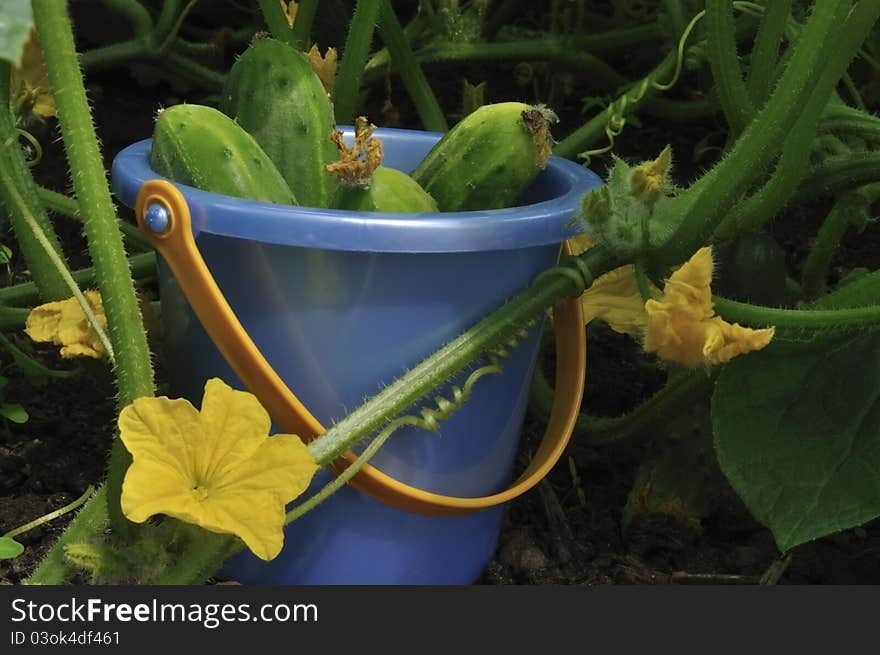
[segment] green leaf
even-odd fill
[[[0,537],[0,559],[12,559],[21,555],[24,551],[24,546],[10,537]]]
[[[0,58],[16,65],[20,64],[24,46],[28,38],[33,22],[30,0],[4,0],[3,9],[0,13]]]
[[[29,416],[26,410],[19,404],[0,403],[0,415],[13,422],[19,424],[25,423],[29,420]]]
[[[805,542],[861,524],[880,516],[880,375],[880,334],[871,333],[845,339],[826,339],[808,344],[778,342],[762,351],[732,361],[720,375],[711,404],[716,452],[720,467],[756,519],[770,528],[781,552]]]

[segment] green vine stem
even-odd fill
[[[820,131],[825,133],[830,132],[853,136],[875,142],[880,141],[880,120],[875,116],[845,105],[841,102],[830,102],[824,113],[820,123]]]
[[[578,295],[592,284],[593,279],[619,265],[619,260],[601,246],[595,246],[578,257],[570,258],[566,263],[542,275],[525,291],[515,297],[467,331],[424,360],[337,423],[309,447],[317,461],[332,461],[352,445],[376,432],[428,393],[474,361],[489,354],[514,336],[529,321],[564,298]]]
[[[755,114],[742,74],[737,54],[734,24],[733,4],[728,0],[707,0],[705,17],[707,34],[707,51],[715,85],[728,124],[731,137],[739,136]]]
[[[721,367],[714,367],[710,369],[698,369],[683,371],[669,379],[659,391],[626,414],[616,417],[598,417],[583,413],[579,415],[574,429],[572,450],[578,450],[587,447],[632,445],[639,439],[655,435],[663,425],[681,416],[711,393]],[[542,370],[536,369],[531,389],[530,401],[532,409],[543,418],[549,417],[554,397],[554,391]]]
[[[9,105],[10,91],[10,63],[0,61],[0,161],[7,172],[9,183],[0,183],[0,203],[7,209],[18,245],[33,279],[37,285],[44,300],[48,301],[59,300],[70,297],[69,291],[61,275],[29,226],[26,215],[32,216],[47,238],[52,250],[63,260],[63,251],[50,221],[37,196],[36,187],[23,154],[19,146],[18,135]],[[21,202],[14,202],[13,194],[21,198]]]
[[[119,407],[125,407],[138,397],[153,394],[152,366],[145,333],[120,233],[86,96],[66,4],[48,0],[33,0],[32,4],[35,22],[43,47],[50,83],[54,93],[61,131],[90,251],[106,313],[111,342],[116,353],[116,372]],[[122,514],[119,503],[122,479],[131,459],[118,438],[114,443],[108,468],[107,489],[108,512],[117,535],[127,535],[133,526]]]
[[[807,299],[814,298],[825,291],[828,272],[834,252],[849,227],[857,223],[859,219],[864,218],[870,205],[880,199],[880,184],[875,183],[858,190],[843,194],[838,199],[824,221],[804,261],[802,272],[802,292]]]
[[[396,67],[425,128],[432,131],[444,132],[449,129],[445,116],[423,72],[414,57],[407,38],[391,5],[390,0],[382,0],[379,12],[379,32],[388,49],[393,63]]]
[[[61,538],[51,549],[31,576],[23,582],[28,585],[57,585],[65,583],[70,575],[70,568],[65,558],[63,547],[63,543],[82,543],[90,541],[97,535],[103,534],[108,526],[106,491],[106,485],[98,489],[83,507],[66,529]]]
[[[289,25],[283,9],[279,0],[258,0],[259,6],[268,27],[271,33],[274,38],[287,44],[299,50],[293,31]]]
[[[191,0],[179,13],[179,0],[163,1],[162,9],[155,25],[143,6],[135,0],[102,0],[106,7],[128,21],[135,33],[132,39],[96,48],[80,55],[80,64],[83,70],[99,70],[111,68],[128,62],[143,62],[159,64],[176,74],[212,91],[224,87],[225,76],[172,50],[171,46],[179,42],[177,34],[186,16],[198,0]]]
[[[378,17],[381,0],[358,0],[350,25],[335,83],[334,104],[336,121],[340,124],[348,124],[353,121],[355,109],[359,104],[361,82],[375,27]]]
[[[809,168],[811,152],[820,120],[829,103],[828,90],[833,88],[840,76],[841,71],[845,71],[852,57],[851,53],[845,51],[836,51],[831,54],[816,88],[785,140],[780,158],[770,180],[755,194],[739,204],[721,221],[714,235],[715,239],[728,239],[756,228],[775,216],[790,200]]]
[[[5,533],[1,536],[12,538],[55,519],[75,509],[84,504],[95,491],[94,486],[90,484],[86,490],[80,497],[64,506],[29,522]]]
[[[808,203],[822,196],[831,195],[871,183],[880,181],[880,152],[868,151],[829,157],[813,168],[801,182],[792,200],[798,203]]]
[[[775,326],[778,335],[785,333],[793,337],[812,332],[843,332],[858,331],[875,327],[880,324],[880,305],[871,305],[853,308],[835,309],[784,309],[773,307],[764,307],[713,296],[713,300],[717,313],[728,321],[750,326],[760,327]]]
[[[681,34],[685,31],[688,21],[686,17],[685,8],[681,0],[662,0],[663,10],[672,35],[676,38],[680,38]]]
[[[749,69],[746,80],[746,85],[753,104],[757,108],[762,106],[769,97],[775,77],[776,68],[779,58],[779,49],[785,34],[790,15],[792,0],[775,0],[768,3],[762,17],[749,60]]]
[[[319,0],[300,0],[293,26],[293,37],[294,47],[303,50],[307,49],[311,31],[314,20],[319,4]]]
[[[660,28],[652,24],[614,30],[582,36],[556,36],[541,38],[491,42],[442,42],[432,43],[414,52],[415,61],[420,64],[445,62],[480,61],[496,62],[505,61],[537,61],[572,62],[573,67],[579,67],[584,60],[580,55],[589,55],[597,59],[601,56],[624,52],[641,45],[658,40],[661,36]],[[388,62],[388,57],[380,57],[378,52],[367,64],[364,75],[364,82],[374,82],[380,79]],[[423,24],[414,20],[418,29]]]
[[[615,69],[604,61],[596,52],[573,48],[571,44],[561,39],[547,39],[542,41],[526,41],[491,43],[461,43],[439,44],[429,46],[414,55],[415,63],[457,62],[462,61],[487,61],[491,62],[510,61],[548,61],[558,66],[570,69],[590,77],[592,83],[607,88],[614,88],[626,80]],[[386,71],[384,67],[370,69],[370,75],[365,76],[365,81],[372,81]]]
[[[29,312],[31,307],[39,302],[39,295],[37,287],[33,281],[0,288],[0,306],[12,306],[16,309],[23,308],[25,312]],[[155,275],[156,263],[156,252],[150,252],[132,256],[128,260],[128,264],[135,279],[140,279]],[[72,272],[72,277],[78,286],[87,288],[95,285],[97,275],[95,267],[91,267]]]
[[[364,84],[373,83],[381,79],[385,74],[391,60],[390,54],[387,47],[383,46],[371,54],[365,65],[363,79]],[[431,25],[420,5],[415,15],[403,29],[404,34],[411,48]],[[414,53],[417,63],[422,63],[419,59],[418,54]]]
[[[75,199],[41,186],[36,186],[37,195],[47,211],[51,211],[76,221],[82,222],[77,201]],[[130,245],[141,251],[153,250],[136,226],[118,218],[117,225]]]
[[[157,43],[164,41],[171,32],[178,17],[180,0],[162,0],[160,13],[157,19],[154,31],[152,36]]]
[[[30,308],[8,307],[0,304],[0,331],[4,332],[19,329],[24,325],[31,310]]]
[[[730,239],[749,231],[755,230],[772,218],[788,203],[797,190],[799,183],[808,171],[811,151],[815,142],[824,96],[817,92],[811,100],[809,105],[801,116],[795,122],[789,135],[786,139],[776,166],[768,182],[754,194],[735,206],[719,224],[713,236],[717,240]]]
[[[670,265],[683,261],[709,238],[725,215],[764,171],[766,162],[777,154],[787,140],[800,137],[790,129],[806,111],[813,109],[823,94],[826,101],[851,59],[860,47],[880,13],[880,0],[863,0],[852,8],[847,0],[818,0],[795,46],[793,55],[770,99],[738,140],[728,156],[685,192],[666,205],[663,218],[677,227],[655,252],[657,263]]]
[[[100,0],[107,9],[125,19],[131,26],[135,36],[144,39],[149,38],[153,28],[153,23],[148,11],[141,3],[136,0]]]

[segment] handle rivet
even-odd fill
[[[154,233],[159,234],[163,233],[168,229],[170,222],[170,213],[168,209],[164,204],[157,202],[152,202],[146,209],[144,219],[147,228]]]

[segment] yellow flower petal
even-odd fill
[[[703,352],[708,324],[699,316],[695,316],[690,312],[672,304],[649,299],[645,304],[648,320],[645,336],[645,350],[656,354],[663,359],[694,367],[707,363],[704,359]]]
[[[332,94],[336,75],[338,55],[336,49],[332,47],[328,47],[324,56],[321,55],[319,50],[317,44],[313,44],[307,54],[311,67],[320,80],[325,90],[328,94]]]
[[[596,243],[586,234],[581,234],[567,240],[567,243],[570,249],[572,255],[580,255],[593,246]]]
[[[11,98],[17,105],[17,109],[26,113],[32,113],[44,118],[55,116],[55,103],[49,86],[48,75],[39,38],[36,32],[33,28],[23,50],[21,67],[13,67],[11,75]]]
[[[666,301],[676,306],[681,311],[700,318],[710,318],[714,313],[711,297],[711,284],[713,264],[711,247],[704,247],[696,252],[691,259],[674,272],[664,286],[663,296]]]
[[[703,350],[704,357],[708,363],[715,364],[726,363],[737,355],[761,349],[770,343],[775,333],[775,328],[752,329],[723,321],[719,316],[713,319],[715,329],[709,331]]]
[[[60,355],[65,358],[80,356],[100,358],[105,355],[104,347],[75,298],[70,298],[63,301],[50,302],[36,307],[30,312],[26,321],[25,332],[33,341],[51,343],[61,346]],[[84,295],[102,327],[106,328],[106,319],[100,295],[97,291],[85,291]]]
[[[298,3],[294,0],[287,2],[284,0],[279,0],[283,11],[290,27],[293,26],[298,9]]]
[[[266,440],[271,424],[269,415],[252,393],[234,390],[217,377],[206,382],[200,415],[200,432],[201,438],[198,461],[195,473],[199,480],[207,480],[226,475],[229,470],[239,466],[254,454]]]
[[[283,526],[286,505],[305,491],[318,467],[307,448],[298,437],[291,435],[277,435],[264,440],[252,458],[211,483],[205,505],[208,515],[203,517],[203,527],[216,531],[230,531],[238,535],[257,556],[265,560],[273,559],[280,551],[283,540]],[[254,521],[255,507],[265,516],[264,520]],[[223,522],[212,523],[212,518],[223,517]]]
[[[763,348],[770,342],[774,333],[774,328],[756,330],[725,322],[721,317],[715,316],[711,295],[712,256],[710,247],[700,249],[687,263],[674,272],[666,284],[661,299],[646,301],[645,308],[648,318],[645,337],[645,351],[655,353],[662,358],[691,367],[724,363],[737,355]]]
[[[596,279],[591,287],[581,296],[580,301],[583,309],[585,324],[595,319],[601,319],[617,332],[628,334],[634,337],[638,337],[645,323],[645,313],[644,300],[638,287],[633,266],[629,265],[615,269]]]
[[[197,412],[188,401],[163,398],[140,398],[124,409],[119,418],[120,437],[134,458],[122,486],[122,510],[132,521],[141,522],[156,514],[165,514],[218,533],[236,534],[258,556],[267,560],[276,556],[282,547],[285,506],[306,490],[318,467],[306,446],[294,435],[267,436],[271,420],[253,394],[233,390],[220,380],[212,379],[206,385],[201,411]]]

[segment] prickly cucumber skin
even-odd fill
[[[340,186],[336,205],[337,209],[372,212],[419,213],[438,212],[436,201],[408,175],[396,169],[380,166],[373,173],[369,186],[363,188],[357,187]]]
[[[220,108],[253,136],[273,161],[303,206],[329,207],[335,194],[336,180],[324,167],[337,159],[337,149],[330,139],[335,124],[332,106],[323,86],[304,54],[277,40],[265,38],[254,41],[231,68]]]
[[[522,103],[508,102],[482,106],[453,127],[433,148],[411,175],[436,201],[441,211],[459,211],[492,209],[512,206],[545,166],[549,155],[549,134],[541,110]]]
[[[298,204],[294,195],[273,163],[253,138],[226,115],[214,108],[192,104],[184,104],[165,109],[159,114],[154,129],[151,156],[151,165],[154,171],[174,181],[207,191],[230,196],[280,204]]]

